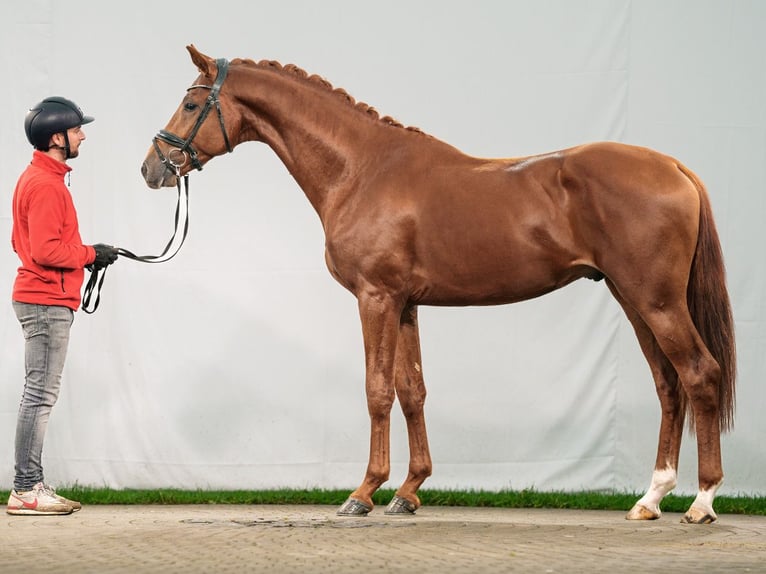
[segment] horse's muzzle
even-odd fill
[[[143,162],[141,168],[141,173],[148,187],[152,189],[159,189],[163,187],[172,187],[176,185],[176,175],[163,163],[153,157],[149,157]]]

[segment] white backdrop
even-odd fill
[[[142,253],[158,253],[170,234],[175,192],[147,190],[138,170],[154,133],[164,126],[197,73],[183,47],[190,42],[212,57],[275,59],[321,75],[354,96],[475,156],[523,156],[605,138],[649,146],[679,158],[702,178],[709,188],[726,258],[739,343],[739,401],[735,430],[724,438],[725,494],[765,494],[766,326],[766,200],[766,82],[761,61],[766,50],[766,3],[755,0],[563,0],[445,1],[239,0],[199,1],[12,0],[0,6],[0,153],[0,235],[7,239],[0,258],[0,380],[0,488],[11,488],[16,411],[23,383],[23,339],[9,301],[17,260],[10,247],[11,193],[32,152],[22,132],[25,110],[47,95],[65,95],[94,117],[70,181],[85,242],[109,242]],[[154,267],[121,260],[110,269],[100,310],[93,316],[77,313],[60,401],[52,415],[45,451],[46,478],[53,483],[120,487],[237,488],[300,487],[354,488],[361,479],[367,462],[368,424],[364,393],[361,335],[354,298],[332,280],[324,267],[322,229],[309,203],[272,151],[262,144],[246,144],[191,176],[191,235],[177,259]],[[583,281],[534,301],[497,308],[422,308],[420,316],[434,474],[425,487],[641,490],[648,485],[655,455],[660,410],[649,373],[631,329],[603,284]],[[407,451],[402,417],[394,407],[391,487],[405,478]],[[689,436],[682,451],[680,492],[696,490],[696,444]]]

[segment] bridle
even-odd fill
[[[198,88],[209,89],[210,92],[193,128],[186,139],[163,129],[159,131],[153,139],[154,148],[160,160],[169,169],[178,175],[181,167],[185,165],[188,157],[193,167],[198,170],[202,170],[202,165],[199,161],[197,152],[192,145],[192,141],[206,119],[213,106],[215,106],[227,151],[231,154],[232,150],[225,126],[223,115],[221,110],[219,96],[220,90],[227,75],[229,63],[225,58],[216,59],[217,71],[217,76],[212,86],[201,84],[192,85],[187,91]],[[162,152],[158,144],[158,139],[176,148],[168,152],[167,158]],[[172,157],[173,152],[180,152],[183,161],[174,161]]]
[[[216,59],[218,75],[212,86],[197,84],[191,86],[187,91],[198,88],[209,89],[210,92],[193,128],[186,139],[163,129],[153,139],[153,145],[160,160],[167,168],[175,173],[178,195],[173,234],[160,255],[137,255],[125,248],[117,248],[118,255],[126,258],[145,263],[161,263],[172,259],[179,251],[187,237],[189,222],[188,198],[189,180],[188,173],[184,175],[184,189],[182,194],[180,170],[190,158],[192,166],[198,170],[202,170],[202,165],[199,161],[197,152],[192,145],[192,141],[209,114],[211,109],[215,106],[224,140],[228,153],[233,151],[226,131],[219,98],[220,90],[227,75],[229,63],[226,59]],[[89,315],[95,312],[100,302],[100,292],[105,279],[106,267],[100,268],[89,265],[91,275],[83,292],[81,309]],[[185,212],[182,237],[178,246],[169,256],[168,253],[180,231],[182,205]],[[158,144],[158,139],[174,147],[165,157]],[[181,154],[180,161],[173,161],[173,152]],[[88,308],[94,293],[95,298],[92,309]]]

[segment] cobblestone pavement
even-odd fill
[[[364,518],[337,517],[333,506],[283,506],[197,505],[193,506],[88,506],[74,515],[59,517],[17,517],[5,515],[0,530],[0,570],[3,574],[52,572],[95,573],[194,573],[201,572],[340,573],[353,572],[472,573],[517,572],[531,573],[662,572],[766,572],[766,517],[722,515],[714,525],[680,525],[680,514],[664,514],[660,520],[651,522],[626,521],[620,512],[423,507],[412,517],[386,517],[380,508]]]

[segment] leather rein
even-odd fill
[[[188,159],[196,170],[202,170],[202,165],[199,161],[197,152],[192,145],[192,141],[209,114],[212,108],[215,107],[228,153],[233,151],[226,131],[219,98],[220,90],[227,75],[229,62],[225,59],[217,59],[216,63],[218,72],[216,79],[212,86],[194,84],[186,90],[199,89],[209,89],[210,93],[191,131],[186,140],[162,128],[153,139],[153,146],[160,160],[168,170],[175,172],[178,196],[174,220],[174,232],[161,254],[157,255],[138,255],[124,248],[117,247],[118,256],[144,263],[161,263],[172,259],[180,250],[187,236],[189,224],[189,177],[188,173],[183,176],[184,188],[182,192],[180,171]],[[106,276],[106,267],[97,267],[94,265],[86,267],[92,272],[83,293],[81,309],[89,315],[97,311],[100,301],[100,292]],[[181,229],[181,210],[184,206],[183,229],[180,243],[172,253],[168,254]],[[158,139],[173,147],[165,156],[158,144]],[[181,154],[180,158],[174,159],[174,154]],[[89,309],[94,293],[93,307]]]

